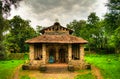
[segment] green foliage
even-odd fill
[[[92,25],[90,26],[92,27],[96,27],[96,25],[99,21],[99,17],[95,15],[97,14],[94,12],[90,13],[90,15],[88,17],[88,24]]]
[[[102,50],[108,51],[106,52],[109,53],[120,53],[120,26],[119,22],[120,24],[120,19],[110,19],[110,16],[109,18],[105,17],[105,19],[101,20],[100,20],[98,16],[97,17],[95,12],[93,12],[88,16],[88,20],[87,21],[83,20],[78,21],[74,20],[68,24],[67,23],[67,28],[74,30],[73,35],[84,38],[84,39],[88,41],[88,44],[86,46],[87,50],[88,48],[90,53],[90,51],[94,51],[96,52]],[[115,22],[111,20],[114,20],[118,22],[119,23],[114,24]],[[113,15],[113,13],[110,14]],[[115,17],[114,15],[113,18]],[[118,3],[119,5],[119,2]],[[108,19],[110,20],[107,20]]]
[[[82,75],[78,75],[74,78],[77,79],[96,79],[95,76],[94,76],[90,73]]]
[[[25,62],[22,60],[10,60],[8,61],[0,61],[0,79],[14,79],[12,77],[14,73],[15,68],[21,64]]]
[[[37,36],[36,32],[35,31],[29,24],[30,21],[26,20],[24,20],[19,16],[14,16],[14,18],[9,21],[10,27],[10,33],[5,36],[6,40],[5,38],[4,43],[6,46],[6,47],[8,50],[9,51],[14,53],[19,52],[28,52],[28,48],[29,49],[27,44],[25,44],[25,42],[26,40],[34,37]]]
[[[84,38],[85,39],[89,42],[88,45],[86,45],[87,48],[96,50],[97,49],[101,48],[105,45],[103,45],[104,41],[104,35],[103,37],[104,31],[103,23],[105,23],[103,21],[99,21],[99,17],[95,15],[97,14],[94,12],[93,12],[88,16],[88,20],[87,21],[83,20],[78,21],[74,20],[68,24],[67,23],[67,28],[73,29],[74,30],[73,35]]]
[[[5,57],[4,51],[5,53],[5,45],[3,44],[4,36],[3,35],[4,33],[7,29],[8,25],[8,21],[3,18],[1,14],[0,15],[0,55],[4,55],[4,57],[4,58],[3,57],[1,58],[0,56],[0,59],[2,59],[6,58]]]
[[[10,12],[12,4],[13,5],[16,7],[17,7],[19,2],[23,0],[0,0],[0,55],[4,55],[5,57],[5,47],[3,43],[4,36],[3,35],[6,30],[8,30],[9,26],[8,28],[8,24],[7,20],[4,19],[3,15],[4,15],[8,16]]]
[[[37,26],[36,30],[39,36],[40,33],[40,29],[41,30],[44,28],[42,26],[37,25],[36,28]]]
[[[118,54],[103,55],[93,54],[89,55],[86,55],[85,59],[87,62],[92,64],[96,66],[100,69],[102,74],[104,78],[105,79],[119,79],[120,69],[120,65],[119,67],[120,61],[120,55]]]
[[[108,42],[108,47],[111,48],[111,47],[114,48],[116,53],[120,53],[120,49],[119,51],[120,46],[120,42],[119,38],[120,32],[119,33],[120,29],[119,31],[120,25],[120,0],[108,0],[108,3],[105,5],[108,7],[109,11],[110,12],[106,13],[105,18],[106,23],[105,28],[106,32],[107,30],[107,35],[110,37],[107,38]]]
[[[73,35],[77,36],[81,36],[81,31],[84,27],[85,29],[86,23],[86,21],[84,20],[76,21],[78,20],[72,20],[74,21],[69,23],[71,24],[67,24],[67,28],[72,29],[74,31],[73,34]]]
[[[23,0],[0,0],[0,6],[1,4],[0,9],[0,11],[4,14],[8,16],[11,10],[11,7],[12,5],[15,6],[15,9],[18,5],[19,7],[19,2]]]
[[[29,57],[28,53],[12,53],[8,55],[7,59],[10,60],[24,60],[29,59]]]
[[[105,18],[109,26],[107,27],[113,30],[115,30],[120,24],[120,0],[108,0],[107,6],[109,10],[109,11],[105,16]]]

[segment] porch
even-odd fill
[[[40,62],[38,61],[42,61],[43,64],[54,63],[68,63],[72,60],[78,60],[83,61],[84,57],[84,48],[82,44],[41,44],[37,43],[39,44],[31,44],[30,47],[30,60],[31,62],[35,61]]]

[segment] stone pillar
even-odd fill
[[[46,62],[46,45],[44,44],[42,44],[42,56],[43,64],[47,63]]]
[[[29,57],[31,61],[34,60],[34,44],[30,44],[30,50]]]
[[[72,45],[70,44],[68,44],[68,61],[71,61],[72,59]]]
[[[80,44],[80,60],[83,61],[84,61],[84,45],[82,44]]]
[[[56,48],[56,62],[58,62],[59,58],[59,50],[57,46]]]

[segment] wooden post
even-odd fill
[[[80,60],[83,61],[84,61],[84,45],[82,44],[80,44]]]
[[[72,45],[70,44],[68,44],[68,60],[71,61],[72,59]]]
[[[46,45],[44,44],[42,44],[42,56],[43,64],[47,63],[46,62]]]
[[[34,60],[34,44],[30,44],[30,55],[29,53],[30,60]]]

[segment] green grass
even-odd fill
[[[21,76],[20,79],[29,79],[31,78],[27,75],[23,75],[25,76]]]
[[[86,62],[90,63],[96,66],[100,69],[102,74],[104,78],[105,79],[120,79],[120,55],[119,54],[115,55],[117,54],[106,55],[102,55],[92,54],[90,55],[86,55],[85,58]]]
[[[94,76],[90,73],[86,74],[78,75],[74,78],[77,79],[96,79],[95,76]]]
[[[25,60],[10,60],[8,61],[0,61],[0,79],[11,79],[13,74],[16,67],[25,62],[23,61]]]

